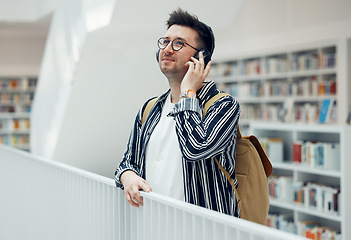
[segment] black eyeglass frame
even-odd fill
[[[195,50],[197,51],[201,51],[200,50],[192,46],[183,40],[184,39],[179,38],[172,40],[170,40],[166,37],[162,37],[160,38],[159,38],[157,42],[158,42],[158,45],[159,49],[163,49],[162,50],[166,48],[170,43],[172,47],[172,48],[174,51],[178,51],[182,49],[184,46],[185,45],[189,46]],[[177,41],[175,40],[180,41],[184,44],[178,49],[175,49],[174,46],[174,41]],[[169,40],[170,42],[165,46],[161,43],[161,40]]]

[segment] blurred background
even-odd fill
[[[140,107],[148,98],[164,93],[168,88],[168,82],[159,70],[155,57],[157,47],[156,40],[166,32],[166,22],[169,13],[180,7],[198,16],[200,20],[211,26],[215,34],[216,46],[213,58],[214,61],[248,53],[257,52],[290,45],[307,43],[332,39],[347,38],[351,37],[351,0],[264,0],[246,0],[158,1],[74,0],[0,0],[0,79],[26,79],[27,86],[33,79],[35,88],[29,96],[31,104],[26,111],[31,115],[18,118],[31,120],[28,132],[22,134],[26,145],[25,150],[46,158],[65,163],[112,178],[116,167],[123,155],[135,116]],[[2,105],[2,114],[12,108]],[[1,143],[12,145],[4,136]],[[18,124],[29,124],[21,119]]]

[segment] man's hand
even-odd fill
[[[189,66],[188,67],[188,70],[184,77],[182,82],[181,85],[181,91],[185,90],[186,89],[191,89],[195,92],[201,88],[209,72],[211,65],[211,61],[207,64],[206,68],[204,68],[205,64],[204,63],[203,53],[201,51],[199,54],[199,60],[198,60],[193,57],[190,57],[192,61],[188,61],[185,65]]]
[[[124,187],[125,196],[129,204],[130,204],[135,207],[143,206],[143,198],[141,197],[139,189],[146,191],[144,192],[148,192],[152,191],[152,190],[148,183],[142,178],[137,175],[134,171],[128,170],[123,173],[120,178],[121,182]]]

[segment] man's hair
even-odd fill
[[[214,37],[211,29],[208,29],[209,27],[203,23],[199,21],[197,16],[196,15],[192,15],[185,11],[180,8],[178,8],[178,9],[172,12],[169,16],[170,16],[168,20],[167,21],[167,29],[168,29],[173,25],[179,25],[189,27],[196,31],[198,34],[200,45],[205,47],[211,54],[212,55],[214,48]]]

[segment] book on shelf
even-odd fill
[[[294,104],[293,109],[293,113],[291,118],[293,122],[310,123],[315,123],[318,115],[318,108],[317,104],[307,103],[303,103],[305,104]]]
[[[317,222],[313,221],[302,221],[297,223],[297,234],[305,237],[309,239],[315,239],[320,240],[318,239],[329,240],[341,240],[342,238],[341,232],[336,230],[329,227],[319,226],[321,225]]]
[[[329,170],[334,170],[339,171],[340,169],[340,144],[336,143],[324,143],[322,147],[323,147],[323,154],[324,158],[323,161],[324,165],[324,169]]]
[[[1,106],[0,104],[0,113],[30,113],[31,111],[31,106],[29,105],[25,106],[21,104],[16,104],[13,106]]]
[[[302,141],[293,141],[293,147],[292,145],[293,152],[292,150],[293,154],[293,158],[292,159],[294,163],[301,163],[301,150],[303,143]]]
[[[336,59],[336,53],[334,48],[332,53],[326,53],[320,52],[318,56],[318,64],[320,69],[335,68],[337,64]]]
[[[318,81],[317,92],[318,96],[335,95],[336,93],[336,80],[335,75],[332,75],[330,76]]]
[[[236,83],[232,83],[234,84],[230,84],[230,88],[229,90],[230,94],[234,97],[238,97],[239,95],[238,84]]]
[[[29,136],[27,135],[13,135],[11,138],[11,142],[10,142],[12,146],[25,145],[29,144]]]
[[[318,227],[321,225],[318,222],[314,221],[301,221],[297,223],[297,231],[298,235],[299,235],[307,237],[308,236],[305,236],[310,234],[305,232],[308,230],[316,227]]]
[[[18,88],[19,84],[19,79],[9,79],[8,85],[8,89],[13,90]]]
[[[1,136],[0,134],[0,144],[10,145],[8,144],[10,143],[9,140],[8,136],[4,135],[6,136]]]
[[[326,113],[324,114],[323,110],[320,105],[319,107],[317,102],[308,103],[304,103],[294,102],[294,98],[287,98],[284,103],[280,104],[269,103],[264,105],[247,103],[243,102],[241,105],[241,117],[247,119],[252,120],[275,121],[288,122],[311,123],[335,123],[337,119],[337,104],[335,100],[330,100],[328,108]],[[238,87],[238,90],[234,90],[240,95],[245,92],[249,95],[251,94],[248,93],[249,89],[242,89],[242,92]],[[238,100],[242,102],[243,96],[239,96]],[[259,101],[259,98],[256,99]]]
[[[292,121],[293,113],[294,102],[292,98],[288,98],[288,100],[287,98],[284,104],[284,108],[286,113],[284,119],[285,122],[290,122]]]
[[[314,221],[300,221],[295,223],[291,214],[273,213],[269,213],[267,217],[267,221],[266,225],[269,227],[281,230],[287,232],[299,235],[305,237],[309,239],[326,240],[341,240],[342,238],[341,232],[330,227],[321,226],[320,222]]]
[[[314,52],[308,53],[297,53],[293,54],[291,58],[291,62],[290,67],[292,71],[302,71],[318,69],[318,58],[316,52],[312,51]]]
[[[298,163],[304,164],[310,167],[323,169],[328,170],[340,171],[340,143],[314,142],[308,141],[304,142],[300,141],[296,141],[292,143],[293,153],[293,162]],[[299,155],[299,151],[300,153],[300,158]]]
[[[271,56],[264,59],[257,58],[253,59],[248,59],[238,60],[230,62],[213,64],[211,72],[211,76],[217,77],[228,76],[246,76],[264,74],[270,74],[281,73],[291,71],[304,71],[320,69],[336,68],[336,56],[335,49],[328,53],[318,52],[314,50],[308,53],[302,52],[293,53],[290,58],[285,54],[278,56]]]
[[[317,155],[316,157],[317,142],[313,142],[309,141],[305,143],[305,147],[304,151],[305,153],[305,157],[306,158],[302,159],[302,162],[311,167],[315,167],[317,166],[316,163]]]
[[[346,122],[347,124],[351,124],[351,108],[350,106],[349,110]]]
[[[16,112],[15,109],[15,107],[13,106],[0,106],[0,112],[3,113],[12,113]]]
[[[19,90],[26,91],[30,89],[31,88],[35,88],[37,84],[37,78],[33,77],[20,77],[16,78],[0,78],[0,90],[8,90],[10,91],[15,90]]]
[[[249,76],[252,75],[256,75],[260,74],[261,70],[261,61],[258,59],[254,59],[256,60],[251,60],[243,61],[242,65],[241,66],[241,75]]]
[[[293,180],[292,176],[280,176],[274,175],[276,176],[273,176],[268,179],[269,193],[270,197],[284,203],[293,203],[294,196],[292,191],[293,187]]]
[[[318,183],[297,181],[292,183],[293,197],[294,197],[293,202],[303,206],[307,209],[309,208],[313,208],[320,212],[325,212],[323,213],[338,215],[340,212],[340,204],[341,194],[340,189],[328,186]]]
[[[305,183],[301,181],[294,181],[292,191],[293,189],[294,202],[299,204],[304,203],[304,193],[303,188],[305,185]]]
[[[283,139],[281,138],[261,138],[260,141],[263,148],[271,162],[283,162]]]
[[[267,226],[273,228],[278,229],[282,231],[288,232],[296,234],[296,230],[295,225],[293,220],[293,216],[290,214],[273,213],[269,213],[267,217],[266,227]]]
[[[283,56],[279,57],[269,57],[265,62],[264,73],[269,74],[281,73],[289,71],[288,70],[288,61],[286,56]]]
[[[326,123],[330,121],[330,117],[331,111],[333,105],[333,101],[330,99],[324,99],[321,104],[320,110],[319,111],[319,115],[318,122],[321,123]]]

